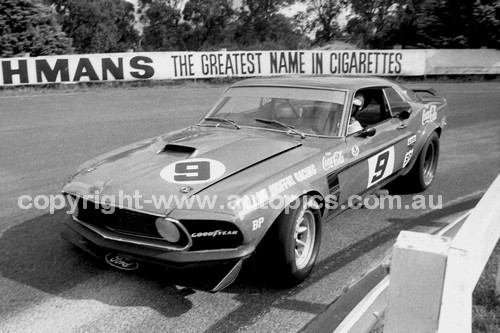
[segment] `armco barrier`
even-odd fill
[[[477,49],[473,50],[312,50],[266,51],[198,52],[148,52],[70,55],[0,59],[0,86],[10,86],[55,83],[73,84],[83,82],[102,82],[148,80],[197,79],[220,77],[246,77],[301,74],[308,75],[368,75],[391,76],[411,76],[463,74],[500,74],[500,50]]]

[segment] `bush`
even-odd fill
[[[55,16],[48,7],[40,3],[24,0],[0,0],[0,57],[13,57],[25,53],[29,53],[33,56],[56,55],[70,53],[72,52],[72,40],[66,36],[57,22]]]

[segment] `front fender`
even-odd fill
[[[320,208],[321,216],[323,216],[325,210],[324,205],[325,198],[319,189],[312,188],[306,184],[301,184],[289,190],[278,197],[272,198],[253,211],[247,214],[245,214],[242,220],[251,221],[247,226],[246,232],[249,234],[258,231],[253,237],[253,243],[258,244],[263,240],[265,236],[272,227],[280,215],[292,209],[292,203],[304,195],[314,196],[317,200]],[[261,223],[259,219],[264,219]]]

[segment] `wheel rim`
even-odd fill
[[[435,170],[435,147],[434,142],[431,141],[428,146],[427,149],[425,156],[424,162],[423,173],[423,179],[425,184],[428,185],[432,182],[434,176]]]
[[[315,240],[315,229],[316,227],[314,214],[310,210],[306,210],[301,218],[297,219],[295,230],[295,257],[296,265],[298,269],[302,269],[307,266],[310,260],[313,253],[314,246]]]

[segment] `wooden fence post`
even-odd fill
[[[401,231],[393,250],[390,277],[389,298],[384,333],[390,333],[437,332],[439,317],[439,311],[441,304],[441,293],[443,286],[446,267],[446,260],[450,242],[450,238],[406,231]]]

